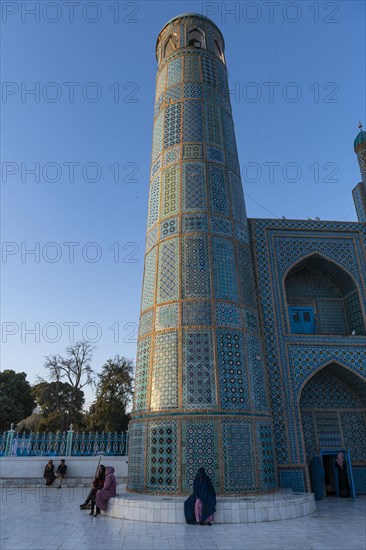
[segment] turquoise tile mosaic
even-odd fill
[[[194,331],[186,329],[183,333],[183,369],[182,373],[183,393],[183,407],[187,409],[211,409],[216,406],[213,343],[212,331],[205,330]]]
[[[280,487],[297,491],[310,491],[309,462],[321,448],[350,450],[356,490],[365,493],[366,465],[366,225],[366,140],[362,131],[354,143],[363,179],[353,192],[360,223],[313,220],[247,219],[231,106],[223,39],[216,25],[202,16],[189,13],[167,23],[158,37],[156,53],[158,61],[144,273],[132,419],[130,429],[128,490],[157,494],[176,495],[190,493],[197,468],[204,466],[220,495],[240,495],[271,492]],[[190,29],[199,29],[200,47],[187,44]]]

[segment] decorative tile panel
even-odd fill
[[[203,146],[198,144],[187,144],[183,145],[183,156],[184,160],[187,160],[194,159],[194,160],[203,158]]]
[[[212,217],[211,220],[211,230],[213,234],[227,236],[232,236],[232,225],[230,221],[222,218],[216,217]]]
[[[157,290],[157,299],[158,303],[166,301],[174,300],[179,298],[179,287],[178,264],[178,238],[173,238],[166,242],[163,242],[159,247],[159,270]]]
[[[356,494],[366,494],[366,466],[353,466],[353,475]]]
[[[293,469],[283,470],[279,470],[280,486],[283,488],[292,488],[293,491],[298,492],[305,492],[306,488],[305,477],[303,469]]]
[[[267,424],[259,424],[257,428],[259,441],[259,462],[261,466],[259,470],[260,480],[260,486],[262,490],[270,491],[276,489],[276,476],[274,466],[274,458],[273,451],[274,447],[271,426],[268,422]]]
[[[344,447],[350,450],[351,458],[353,462],[365,462],[366,456],[366,409],[363,405],[363,410],[344,412],[341,413],[341,422],[344,439]],[[365,493],[366,491],[366,484],[365,486]]]
[[[183,303],[183,326],[208,326],[212,325],[212,307],[210,301],[187,301]]]
[[[178,212],[179,208],[180,180],[180,165],[173,165],[163,172],[162,181],[162,188],[161,209],[161,213],[160,218],[163,219],[169,217],[174,214]]]
[[[240,178],[233,173],[229,171],[229,177],[231,185],[232,200],[233,208],[233,215],[236,220],[244,222],[246,219],[246,211],[244,201],[244,197],[242,185]]]
[[[163,146],[163,138],[164,116],[164,112],[161,112],[156,119],[154,126],[153,134],[153,138],[152,159],[153,161],[161,154]]]
[[[164,152],[164,167],[170,164],[172,164],[180,161],[181,153],[181,147],[180,145],[172,147]]]
[[[165,93],[162,93],[156,101],[155,106],[155,110],[154,112],[156,117],[160,112],[161,110],[164,106],[165,97]]]
[[[185,84],[184,87],[184,97],[189,99],[196,98],[202,98],[203,94],[202,89],[202,84],[199,84],[195,83],[193,84]],[[191,140],[194,141],[199,141],[197,140]]]
[[[237,239],[238,240],[243,242],[249,244],[249,238],[248,229],[246,224],[242,224],[238,222],[235,225],[235,235]]]
[[[158,239],[158,232],[159,228],[157,224],[156,226],[151,229],[151,230],[147,232],[146,239],[146,251],[150,250],[156,243]]]
[[[224,164],[225,161],[223,149],[210,145],[206,145],[206,155],[207,161],[211,162],[215,162],[220,164]]]
[[[205,101],[212,103],[220,104],[220,94],[218,90],[214,87],[208,84],[205,84],[204,89],[204,97]]]
[[[159,72],[157,77],[156,90],[156,97],[159,97],[165,89],[166,81],[167,70],[167,66],[166,66]]]
[[[236,278],[232,276],[235,272],[235,263],[233,243],[231,241],[217,237],[212,238],[213,258],[213,266],[214,280],[215,298],[219,299],[231,300],[238,301],[238,292]]]
[[[203,298],[211,296],[210,271],[210,265],[208,255],[208,250],[207,237],[203,236],[184,236],[182,246],[183,246],[182,269],[183,282],[182,295],[183,299],[190,298]]]
[[[150,358],[151,338],[146,338],[143,340],[139,341],[137,349],[135,390],[136,395],[134,399],[134,412],[137,411],[147,410],[147,401],[150,366]]]
[[[231,117],[225,112],[227,111],[222,110],[222,115],[223,131],[226,150],[231,153],[234,157],[237,157],[237,152],[235,134],[233,121]],[[237,169],[233,171],[237,173]]]
[[[157,222],[159,213],[159,208],[160,186],[160,176],[157,176],[152,182],[150,188],[149,200],[148,223],[148,230]]]
[[[164,147],[165,149],[181,142],[181,103],[174,103],[165,108],[164,136]]]
[[[145,473],[145,449],[146,427],[146,423],[134,423],[129,426],[129,457],[128,480],[128,486],[130,490],[139,491],[143,491],[145,488],[144,471]]]
[[[197,142],[202,141],[203,137],[202,102],[198,100],[185,100],[184,103],[183,131],[183,142]]]
[[[183,163],[182,194],[183,210],[186,211],[205,210],[206,206],[206,202],[205,179],[203,165],[202,163]]]
[[[145,314],[141,315],[140,319],[139,330],[139,336],[140,338],[149,333],[152,331],[153,321],[153,310],[148,310]]]
[[[225,172],[223,168],[213,164],[208,164],[208,182],[210,197],[210,202],[211,208],[213,212],[218,212],[229,216],[229,211],[228,198],[225,179]]]
[[[236,255],[238,263],[239,271],[239,280],[241,297],[243,302],[253,307],[256,307],[255,288],[255,284],[251,257],[250,250],[248,247],[238,245],[236,249]]]
[[[256,314],[251,311],[247,310],[243,308],[242,311],[242,320],[246,329],[253,332],[258,332],[258,319]]]
[[[160,170],[161,166],[161,158],[159,158],[153,165],[152,163],[151,173],[151,177],[154,178],[157,173]]]
[[[221,405],[223,409],[249,409],[248,385],[244,352],[244,346],[243,337],[240,332],[227,330],[217,332],[217,354],[218,368],[220,377]]]
[[[167,87],[180,83],[182,80],[182,57],[179,57],[174,59],[169,63],[168,68]]]
[[[236,328],[241,328],[241,320],[239,307],[234,305],[223,302],[217,302],[215,306],[216,320],[216,324],[219,326],[228,326]]]
[[[181,84],[179,84],[169,88],[166,92],[166,101],[168,104],[182,99],[183,93],[183,88]]]
[[[170,304],[162,306],[156,308],[155,330],[160,330],[170,328],[174,328],[178,326],[179,318],[179,303],[173,303],[175,304]]]
[[[190,409],[198,408],[201,409],[212,408],[216,405],[215,390],[215,377],[213,356],[212,331],[198,331],[184,330],[183,336],[183,407]]]
[[[200,57],[195,55],[194,56],[186,55],[184,58],[184,78],[185,82],[201,82],[200,67]]]
[[[150,448],[147,481],[147,488],[152,491],[166,493],[175,493],[177,490],[177,470],[176,466],[177,460],[177,429],[176,422],[172,421],[166,421],[162,422],[149,422],[148,447]]]
[[[144,277],[143,290],[141,310],[142,311],[154,305],[154,300],[155,285],[156,273],[156,248],[154,248],[146,254],[145,259],[145,266]]]
[[[203,232],[201,231],[207,232],[208,229],[207,224],[207,215],[201,214],[184,214],[182,221],[182,232]]]
[[[154,356],[151,398],[151,410],[173,409],[178,407],[178,379],[177,375],[178,369],[178,333],[176,331],[168,333],[160,334],[155,335]]]
[[[208,57],[203,56],[201,62],[202,60],[202,66],[203,78],[204,82],[213,86],[217,86],[217,79],[215,69],[215,63]]]
[[[214,143],[218,145],[222,145],[222,133],[220,115],[219,109],[217,105],[212,103],[205,103],[205,110],[206,132],[206,137],[207,141]]]
[[[225,493],[231,494],[246,492],[251,492],[256,491],[257,487],[255,476],[254,447],[254,442],[251,423],[242,421],[238,422],[224,420],[222,424],[224,463],[224,475]]]
[[[269,405],[268,402],[267,390],[265,382],[264,367],[264,361],[261,348],[261,343],[258,337],[250,336],[248,334],[247,339],[248,367],[248,370],[251,382],[251,398],[254,409],[267,409]]]
[[[172,236],[178,233],[179,231],[179,221],[177,217],[173,217],[175,218],[170,218],[166,220],[160,224],[160,239],[164,239],[168,237]]]

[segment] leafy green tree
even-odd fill
[[[84,340],[76,343],[66,348],[66,358],[59,355],[47,356],[44,365],[49,373],[49,379],[54,381],[59,387],[64,379],[71,388],[71,399],[68,411],[68,422],[75,424],[79,421],[79,392],[85,385],[94,385],[94,372],[91,366],[94,348],[89,342]],[[55,397],[57,409],[61,399],[61,393],[56,390]]]
[[[22,372],[18,373],[12,370],[4,370],[0,375],[0,431],[9,430],[11,423],[17,424],[22,419],[32,414],[35,404],[30,385],[26,378],[26,373]]]
[[[71,421],[71,410],[72,412],[72,422],[75,428],[82,427],[83,417],[82,409],[84,402],[84,392],[78,388],[76,389],[66,382],[46,382],[44,381],[37,384],[33,387],[33,392],[36,400],[41,409],[41,413],[37,429],[39,431],[65,431],[69,428]]]
[[[97,394],[95,403],[91,405],[89,414],[87,418],[87,425],[89,430],[94,431],[116,432],[126,430],[131,416],[126,412],[132,397],[133,391],[133,376],[134,368],[132,360],[117,355],[112,359],[108,359],[102,368],[102,372],[98,375]]]

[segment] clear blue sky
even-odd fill
[[[142,278],[150,164],[156,62],[155,39],[167,20],[187,10],[210,15],[224,34],[237,139],[249,217],[275,217],[356,220],[351,191],[361,178],[353,146],[358,120],[365,120],[365,5],[362,1],[320,2],[248,2],[226,2],[114,1],[85,2],[81,0],[73,6],[67,3],[27,2],[3,2],[2,27],[2,142],[2,319],[3,324],[2,367],[27,372],[31,384],[39,374],[44,376],[44,355],[63,352],[69,341],[69,323],[75,323],[74,340],[97,337],[94,366],[98,372],[106,359],[118,353],[135,359]],[[39,178],[25,171],[39,165]],[[39,259],[24,252],[39,247]],[[25,331],[35,327],[40,339]],[[92,392],[87,392],[87,403],[93,400]],[[26,93],[33,88],[37,95]]]

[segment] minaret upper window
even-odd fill
[[[177,35],[175,34],[171,34],[173,35],[170,35],[166,43],[165,42],[164,53],[164,57],[168,55],[174,51],[176,49],[177,45]]]
[[[188,45],[193,47],[200,48],[206,48],[205,39],[205,37],[204,32],[197,28],[194,28],[189,30],[188,35]]]
[[[217,40],[215,40],[214,43],[215,52],[218,57],[225,63],[224,55],[221,47]]]

